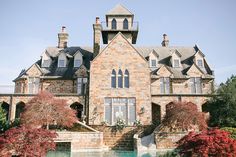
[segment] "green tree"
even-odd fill
[[[210,113],[210,116],[209,125],[215,127],[236,127],[236,76],[232,76],[231,78],[226,81],[226,83],[222,83],[218,89],[217,88],[216,95],[203,107],[203,111],[206,111]]]
[[[2,109],[1,104],[3,103],[0,103],[0,132],[3,132],[4,131],[7,120],[6,119],[6,114],[4,110]]]

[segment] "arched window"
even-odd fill
[[[125,71],[124,80],[125,86],[124,84],[125,88],[129,88],[129,73],[127,69]]]
[[[115,19],[113,19],[112,22],[112,29],[117,29],[117,23]]]
[[[125,18],[123,22],[123,29],[128,29],[128,20]]]
[[[111,78],[111,86],[112,88],[116,88],[116,72],[113,68]]]
[[[24,102],[20,102],[16,104],[15,118],[15,119],[19,119],[21,114],[24,110],[25,106],[25,103]]]
[[[121,70],[119,70],[118,75],[118,88],[123,88],[123,74]]]

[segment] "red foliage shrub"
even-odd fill
[[[199,112],[196,105],[190,102],[172,102],[166,105],[166,114],[162,122],[162,131],[168,131],[172,132],[177,131],[199,130],[203,130],[207,128],[207,124],[205,116],[205,113]]]
[[[214,157],[235,157],[236,155],[236,140],[230,138],[230,133],[227,132],[219,129],[214,129],[212,130],[207,130],[200,132],[202,133],[197,133],[191,132],[180,140],[178,143],[178,149],[180,150],[180,154],[183,156],[192,156],[209,157],[207,156]]]
[[[40,128],[27,128],[24,126],[20,126],[22,127],[17,127],[7,130],[4,134],[0,136],[0,156],[7,157],[12,155],[23,156],[30,156],[39,157],[44,156],[46,155],[47,151],[56,149],[55,148],[55,144],[52,138],[56,138],[57,134],[54,132],[50,131]]]
[[[55,125],[70,127],[77,121],[76,112],[69,107],[66,103],[66,100],[60,99],[56,99],[51,93],[44,91],[43,91],[29,101],[26,105],[25,110],[22,115],[21,118],[22,122],[27,125],[40,126],[47,126],[48,129],[50,125]]]

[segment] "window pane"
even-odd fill
[[[129,76],[125,76],[125,88],[129,88]]]
[[[111,81],[111,86],[112,88],[116,88],[116,73],[114,69],[112,70]]]
[[[116,123],[118,118],[119,118],[119,106],[113,106],[113,124],[115,124]]]
[[[119,88],[123,88],[123,75],[121,70],[119,70],[118,77],[118,86]]]
[[[42,68],[43,67],[49,67],[50,65],[50,60],[43,60]]]
[[[29,89],[29,94],[33,94],[33,83],[29,83],[28,85]]]
[[[65,67],[65,60],[59,60],[58,68],[59,67]]]
[[[191,92],[192,94],[196,93],[195,86],[195,78],[190,78],[190,84]]]
[[[123,22],[123,29],[128,29],[128,20],[125,18]]]
[[[120,118],[126,122],[127,124],[127,113],[126,115],[127,111],[127,105],[123,105],[121,106],[120,107]]]
[[[82,94],[82,78],[77,78],[77,94]]]
[[[136,119],[135,114],[135,105],[133,104],[134,105],[129,105],[129,118],[128,123],[129,125],[133,125],[133,123],[134,123]]]
[[[165,93],[164,86],[164,78],[160,78],[160,90],[161,94],[164,94]]]
[[[152,67],[156,67],[156,60],[151,60],[151,65]]]
[[[198,61],[197,59],[197,64],[199,67],[203,67],[203,62],[200,58]]]
[[[107,124],[111,124],[111,116],[112,110],[111,109],[111,105],[105,105],[105,121],[109,123]]]
[[[176,59],[174,61],[174,67],[179,67],[179,61],[180,60]]]
[[[34,81],[34,91],[35,95],[37,92],[38,94],[39,88],[40,79],[39,78],[35,78]]]
[[[201,78],[196,78],[196,93],[202,93],[201,82]]]
[[[117,28],[117,24],[115,19],[113,19],[112,22],[112,29],[116,29]]]
[[[166,80],[165,86],[166,84],[165,89],[165,93],[168,94],[170,93],[170,79],[168,78],[164,78],[166,79],[165,82]]]
[[[75,60],[74,63],[74,67],[80,67],[81,63],[81,60]]]

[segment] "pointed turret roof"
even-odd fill
[[[126,8],[122,5],[121,4],[117,4],[114,8],[109,11],[106,15],[132,15],[133,17],[133,13],[132,13]]]

